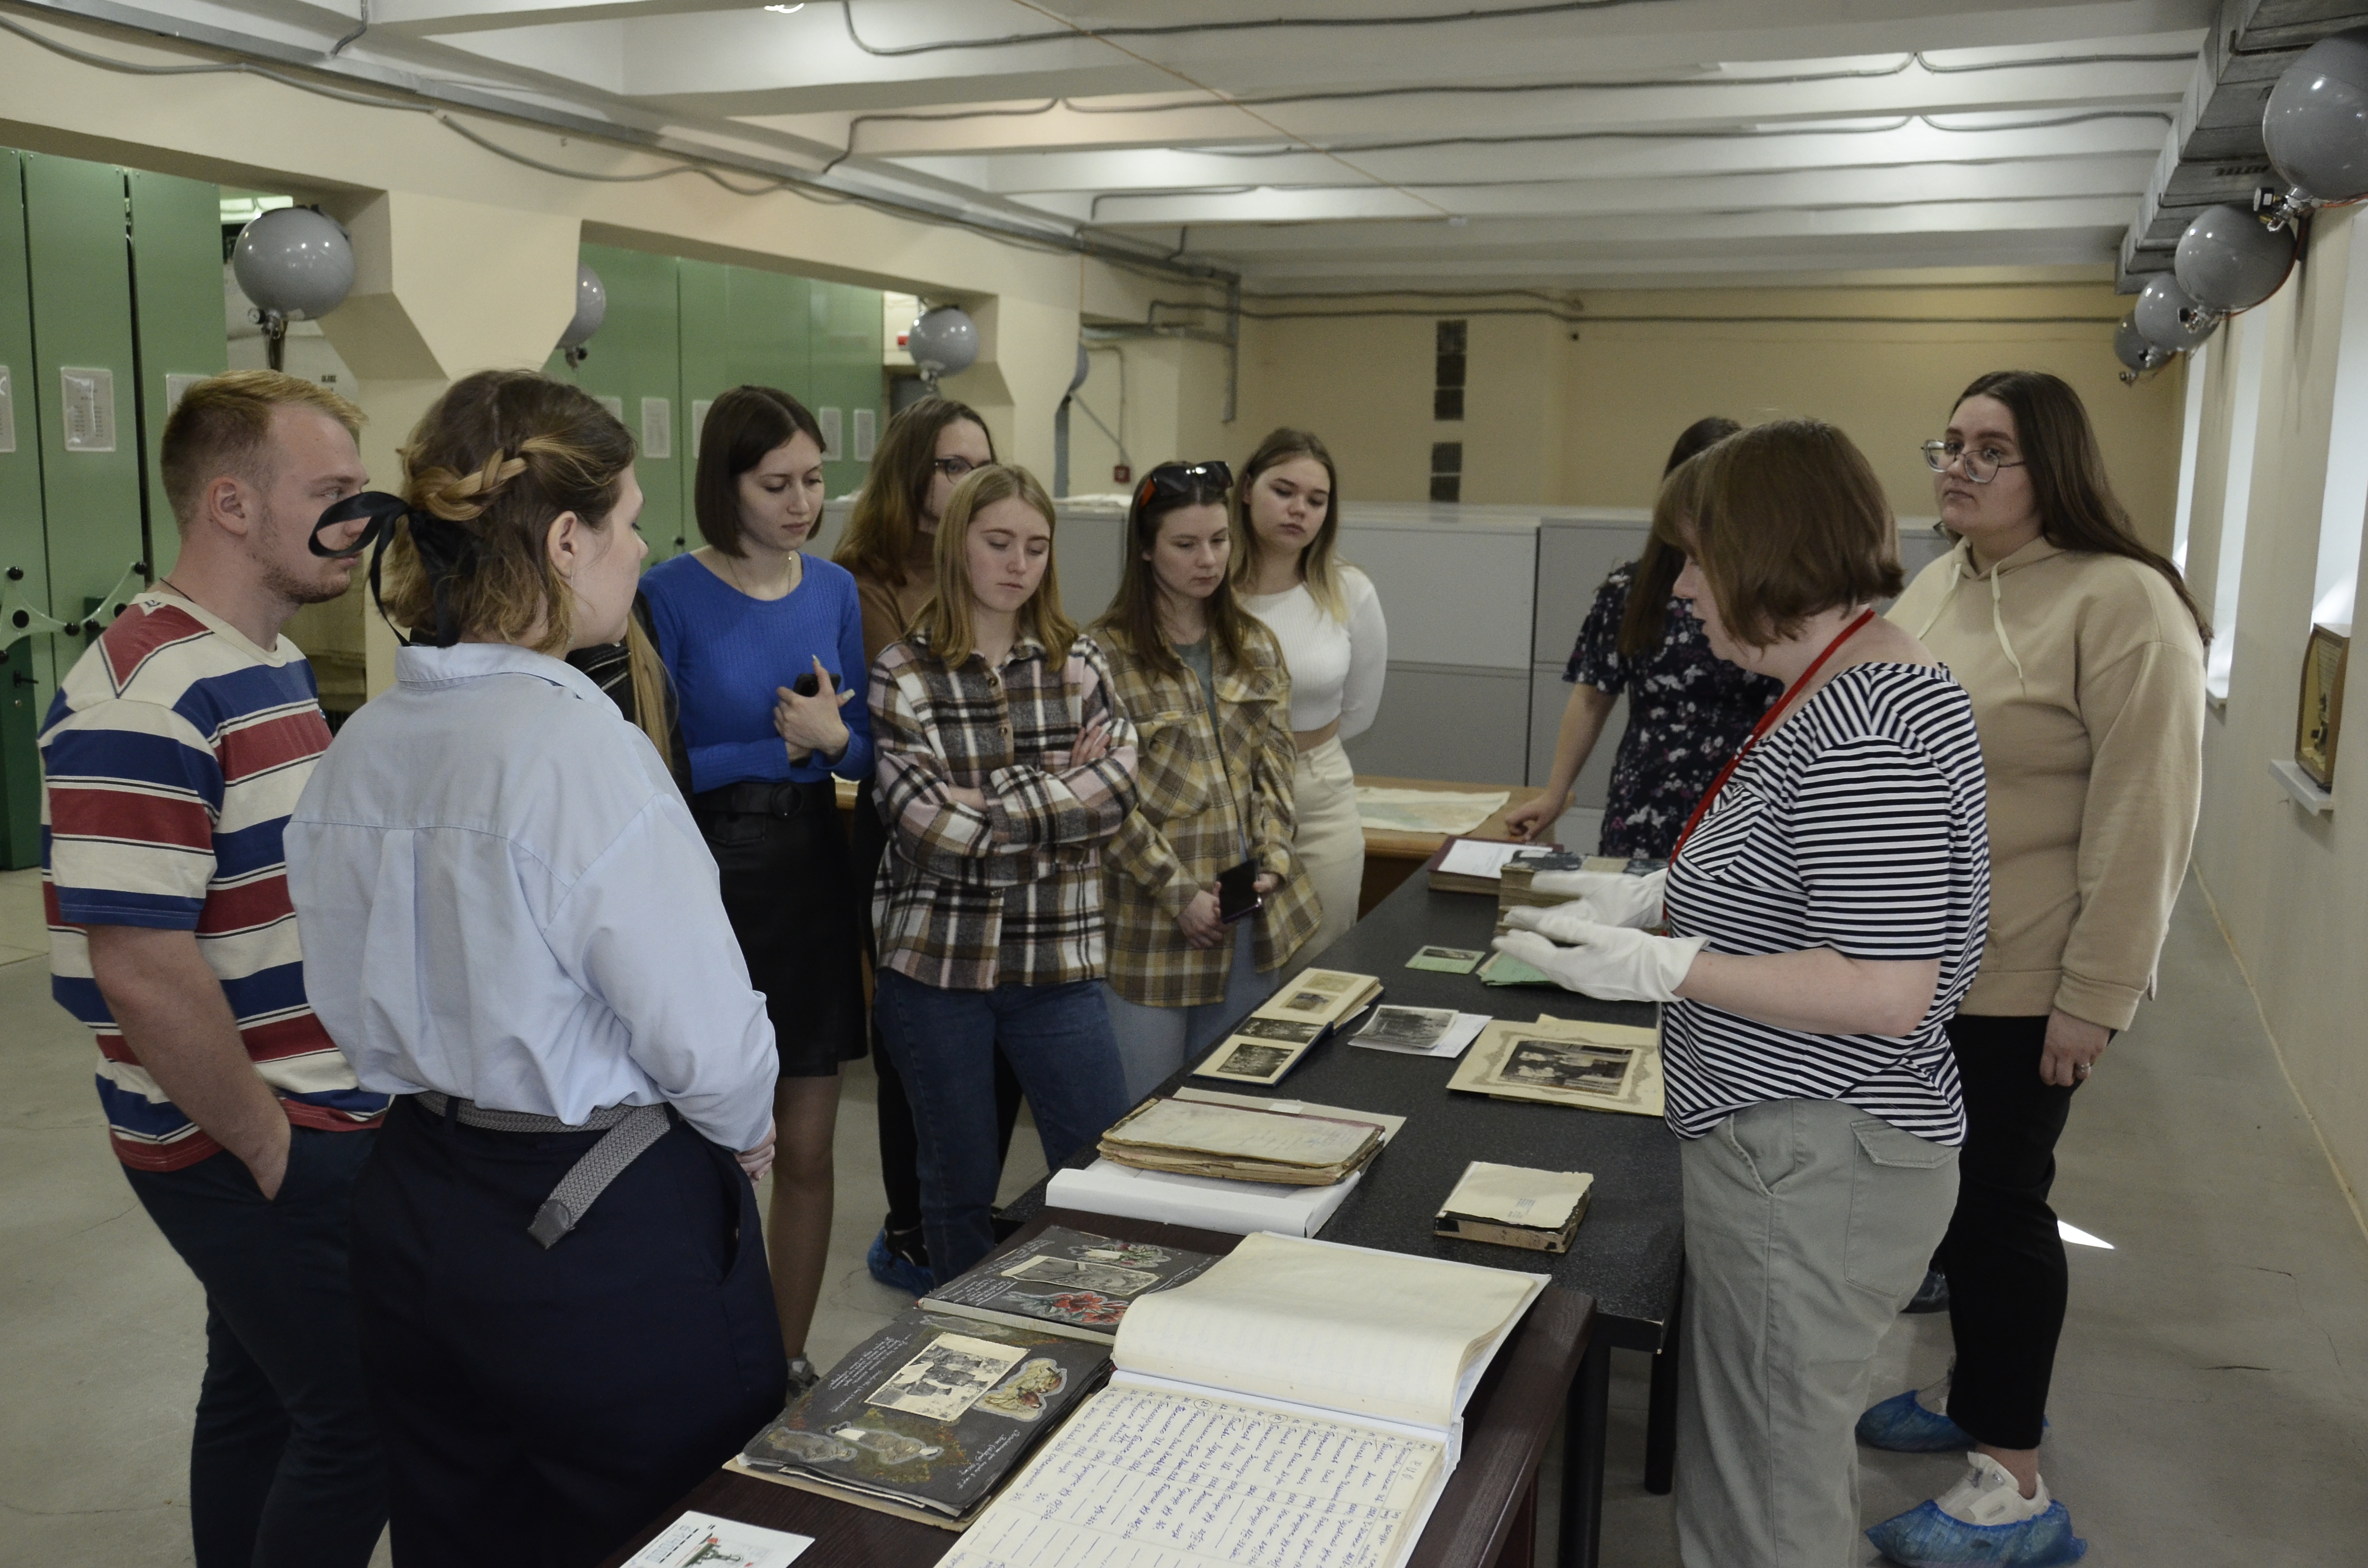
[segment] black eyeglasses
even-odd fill
[[[1212,489],[1221,492],[1231,490],[1234,480],[1229,465],[1221,460],[1188,464],[1178,462],[1163,463],[1149,471],[1135,494],[1136,506],[1147,505],[1155,496],[1189,497]]]
[[[975,463],[962,457],[935,459],[932,461],[932,467],[951,480],[958,482],[972,472],[989,464]]]
[[[1977,450],[1968,448],[1960,440],[1941,438],[1922,442],[1921,450],[1929,467],[1936,472],[1945,472],[1952,463],[1960,463],[1967,478],[1974,483],[1986,484],[1992,482],[2001,469],[2026,465],[2021,460],[2009,460],[2000,449],[1987,446]]]

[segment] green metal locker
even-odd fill
[[[178,552],[178,534],[156,460],[165,417],[182,387],[228,369],[219,187],[212,184],[135,170],[127,173],[139,377],[140,449],[146,457],[149,558],[158,577],[170,571]]]
[[[574,382],[607,403],[641,443],[636,475],[646,497],[640,525],[654,565],[685,547],[687,483],[679,472],[689,465],[682,439],[683,422],[677,262],[675,258],[587,244],[580,248],[581,258],[599,275],[607,293],[608,311],[583,365],[571,368],[556,351],[545,366],[545,374]]]
[[[23,157],[34,355],[51,612],[78,626],[74,633],[59,632],[54,654],[63,671],[85,646],[78,624],[94,618],[103,624],[142,584],[131,567],[144,559],[138,385],[133,340],[124,173],[119,167],[27,153]]]
[[[50,640],[33,619],[50,607],[40,475],[40,416],[35,380],[24,216],[22,156],[0,148],[0,869],[17,869],[39,863],[40,768],[36,740],[48,690],[53,686]]]
[[[691,544],[699,542],[690,495],[695,472],[699,425],[709,403],[722,392],[739,384],[769,385],[808,402],[811,308],[808,279],[757,269],[684,259],[680,264],[681,382],[688,411],[678,432],[685,529]]]
[[[811,285],[813,331],[807,392],[800,394],[814,408],[830,441],[834,460],[825,463],[826,492],[834,497],[851,494],[861,485],[882,418],[882,299],[879,290],[817,280]]]

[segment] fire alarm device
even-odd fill
[[[1132,469],[1130,465],[1121,463],[1114,466],[1112,470],[1113,482],[1121,485],[1132,482]]]

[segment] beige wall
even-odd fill
[[[1869,454],[1902,515],[1929,515],[1934,507],[1917,444],[1941,430],[1953,394],[1981,371],[2012,367],[2048,369],[2070,380],[2090,405],[2117,484],[2145,535],[2168,546],[2177,483],[2181,383],[2176,369],[2124,388],[2110,349],[2112,327],[2130,303],[2101,282],[1588,293],[1575,325],[1536,316],[1473,316],[1465,421],[1442,426],[1430,420],[1434,320],[1457,313],[1447,301],[1424,307],[1435,314],[1245,323],[1242,413],[1232,432],[1237,456],[1274,424],[1300,424],[1318,431],[1337,454],[1347,494],[1405,502],[1427,496],[1430,443],[1461,439],[1467,502],[1648,506],[1669,444],[1683,426],[1710,413],[1748,421],[1808,415],[1840,424]]]
[[[2231,325],[2262,336],[2261,390],[2255,462],[2227,483],[2249,488],[2250,505],[2237,596],[2228,697],[2206,722],[2204,806],[2194,855],[2197,874],[2210,893],[2295,1086],[2354,1195],[2368,1184],[2368,1050],[2362,1050],[2368,999],[2368,796],[2339,776],[2338,810],[2322,817],[2305,813],[2267,774],[2270,761],[2293,756],[2300,669],[2310,622],[2329,443],[2368,440],[2368,431],[2330,429],[2337,351],[2353,244],[2365,242],[2357,210],[2329,210],[2317,217],[2306,262],[2278,297]],[[2209,368],[2189,566],[2191,578],[2209,597],[2218,563],[2239,343],[2224,328]],[[2345,705],[2352,778],[2368,780],[2368,678],[2352,679]],[[2362,518],[2348,509],[2334,526],[2359,528]],[[2211,606],[2215,620],[2227,620],[2227,604]],[[2368,299],[2352,299],[2352,312],[2368,312]]]

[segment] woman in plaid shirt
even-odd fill
[[[884,1044],[907,1088],[918,1137],[923,1222],[933,1274],[950,1280],[992,1248],[990,1208],[1000,1174],[993,1084],[996,1050],[1010,1062],[1034,1110],[1047,1164],[1056,1167],[1127,1110],[1124,1080],[1104,1000],[1100,851],[1135,806],[1135,731],[1116,704],[1105,654],[1061,612],[1053,553],[1053,506],[1040,483],[1022,468],[990,465],[973,472],[952,493],[936,539],[938,594],[873,665],[870,688],[877,756],[878,801],[892,837],[873,893],[879,955],[874,1008]]]
[[[1289,722],[1290,676],[1277,638],[1237,605],[1230,583],[1229,468],[1216,461],[1156,467],[1136,492],[1129,520],[1130,549],[1116,602],[1093,629],[1108,648],[1120,706],[1135,720],[1142,744],[1140,802],[1113,842],[1106,864],[1111,943],[1107,985],[1131,1101],[1145,1095],[1273,990],[1273,977],[1318,926],[1321,906],[1292,855],[1295,750]],[[1229,928],[1219,915],[1218,873],[1254,861],[1261,907]]]

